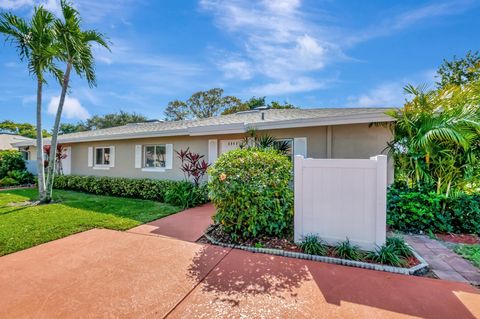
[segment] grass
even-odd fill
[[[58,190],[54,192],[54,198],[56,202],[48,205],[26,206],[11,206],[10,203],[18,203],[37,199],[37,191],[33,189],[21,189],[23,190],[0,191],[0,256],[31,247],[43,243],[94,228],[104,228],[116,230],[126,230],[141,224],[176,213],[182,209],[166,204],[152,201],[94,195],[76,192]]]
[[[480,244],[469,245],[465,244],[460,244],[455,247],[455,252],[462,256],[464,258],[471,261],[476,267],[480,268]]]

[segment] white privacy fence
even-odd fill
[[[25,162],[27,171],[33,174],[33,175],[37,175],[37,161],[35,160],[26,160]]]
[[[387,156],[380,155],[367,159],[305,159],[301,156],[295,156],[295,175],[294,179],[295,193],[295,241],[300,242],[304,236],[312,234],[317,235],[330,244],[335,244],[348,238],[353,244],[359,245],[363,249],[372,250],[377,246],[384,244],[386,236],[386,199],[387,177]]]

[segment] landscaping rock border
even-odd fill
[[[32,188],[36,187],[36,184],[24,184],[22,185],[6,186],[2,186],[0,187],[0,191],[4,190],[8,190],[23,189]]]
[[[293,258],[317,261],[334,264],[360,268],[409,275],[419,275],[427,272],[429,267],[427,263],[411,246],[407,244],[411,249],[415,257],[421,263],[417,265],[409,268],[404,268],[370,263],[324,256],[312,255],[304,253],[281,250],[282,249],[264,248],[259,248],[234,244],[219,242],[207,234],[211,230],[211,226],[205,231],[204,235],[210,243],[223,247],[239,249],[256,253],[261,253]]]

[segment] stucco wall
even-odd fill
[[[197,152],[208,157],[208,139],[214,139],[223,140],[244,138],[244,134],[232,134],[230,135],[165,137],[124,140],[101,142],[88,142],[72,144],[63,144],[67,146],[71,146],[72,174],[83,175],[112,176],[143,178],[176,179],[183,179],[183,173],[179,170],[180,162],[174,154],[173,161],[173,169],[168,169],[163,172],[145,172],[135,167],[135,145],[142,144],[173,144],[173,150],[185,149],[189,147],[191,151]],[[379,154],[386,146],[386,142],[390,140],[391,134],[387,129],[376,127],[369,128],[367,124],[356,124],[354,125],[343,125],[333,126],[329,128],[325,126],[319,127],[284,129],[265,131],[259,131],[259,134],[268,133],[278,138],[284,138],[307,137],[307,156],[314,158],[367,158]],[[98,170],[88,166],[88,147],[98,147],[100,146],[115,146],[115,166],[107,170]],[[331,143],[327,142],[331,138]]]

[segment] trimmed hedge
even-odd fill
[[[403,231],[445,233],[463,233],[480,234],[480,194],[462,194],[455,197],[446,197],[426,188],[420,189],[409,188],[403,185],[397,184],[393,184],[389,189],[387,197],[387,224],[395,229]]]
[[[101,195],[124,197],[159,201],[164,202],[185,208],[192,207],[205,203],[208,199],[206,194],[205,187],[202,187],[203,191],[197,189],[191,182],[183,181],[140,179],[113,177],[83,176],[70,175],[61,175],[54,178],[54,189],[60,189],[78,191]],[[171,197],[167,198],[167,194],[178,191],[179,189],[183,190],[183,196]]]

